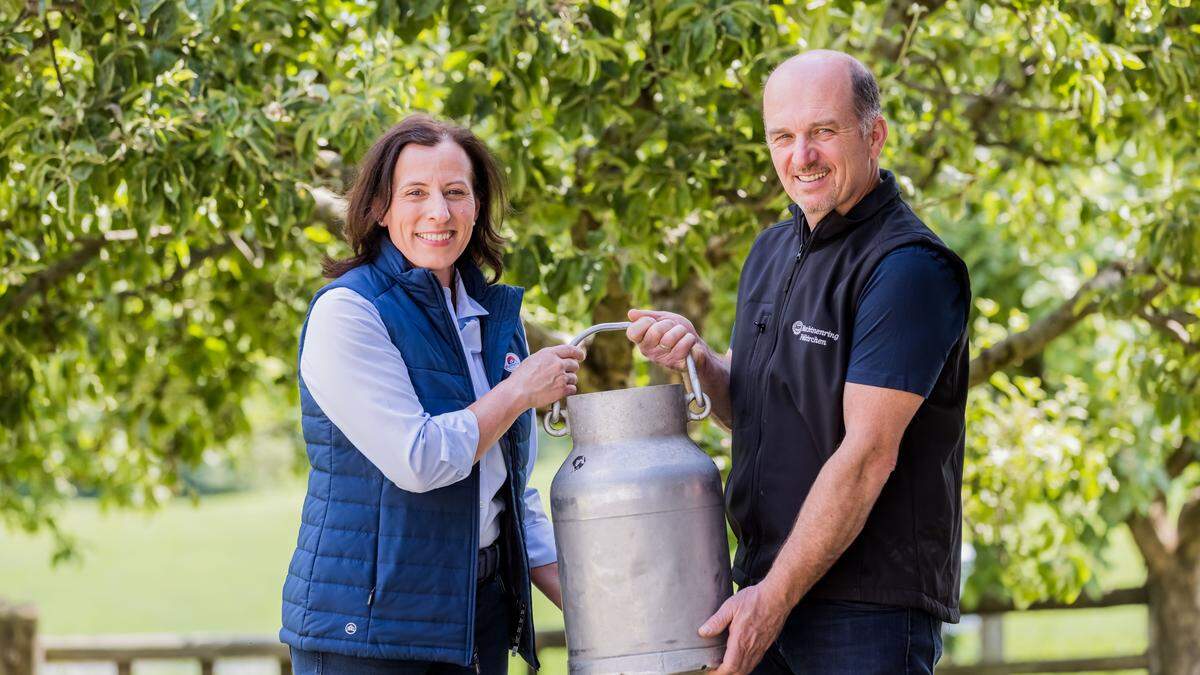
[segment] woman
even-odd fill
[[[299,344],[302,423],[311,469],[299,536],[284,587],[282,641],[291,646],[296,673],[506,673],[508,648],[536,666],[530,592],[531,580],[556,604],[561,604],[553,536],[536,491],[526,485],[536,455],[534,409],[574,392],[582,350],[564,344],[529,355],[519,313],[523,290],[495,283],[503,267],[498,229],[506,207],[500,168],[483,143],[468,130],[423,116],[410,116],[381,137],[369,151],[350,193],[345,233],[354,253],[348,260],[326,260],[328,283],[314,296]],[[479,267],[493,272],[486,281]]]

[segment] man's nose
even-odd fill
[[[791,168],[795,171],[810,166],[817,160],[818,154],[813,144],[803,137],[798,137],[794,145],[792,155],[792,164]]]

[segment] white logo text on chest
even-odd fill
[[[840,334],[828,330],[822,329],[806,324],[802,321],[797,321],[792,324],[792,332],[802,341],[824,346],[828,346],[829,342],[835,342],[839,340]]]

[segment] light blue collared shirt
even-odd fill
[[[479,439],[478,421],[472,411],[465,409],[434,416],[425,412],[417,397],[402,356],[390,338],[374,304],[348,288],[334,288],[322,295],[311,309],[299,371],[316,403],[360,452],[399,488],[414,492],[424,492],[455,483],[469,476]],[[459,334],[477,400],[491,390],[483,368],[479,318],[488,312],[466,293],[462,280],[455,274],[457,303],[452,302],[450,288],[443,288],[447,307],[459,328]],[[480,461],[480,548],[491,544],[499,537],[499,516],[505,506],[499,491],[508,477],[498,444],[492,445]],[[537,490],[527,486],[524,497],[527,550],[531,568],[557,561],[553,532]],[[536,410],[529,440],[528,472],[532,474],[537,452]]]

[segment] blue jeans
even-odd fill
[[[754,673],[760,675],[823,673],[842,673],[859,675],[924,674],[931,674],[942,653],[941,622],[922,610],[860,602],[823,600],[805,600],[789,615],[778,639],[769,649]]]
[[[293,674],[298,675],[411,675],[476,674],[476,667],[426,661],[410,661],[354,657],[334,653],[305,651],[291,648]],[[496,574],[489,580],[480,583],[477,593],[475,631],[475,641],[479,662],[479,672],[483,675],[506,675],[508,665],[509,631],[508,604],[500,575]]]

